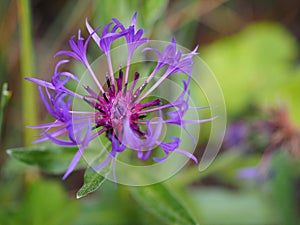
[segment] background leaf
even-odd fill
[[[167,223],[174,224],[179,224],[192,225],[197,224],[186,207],[182,203],[174,194],[172,190],[160,182],[159,184],[143,187],[133,187],[129,189],[131,193],[138,203],[142,206],[148,211],[155,215],[163,221]]]
[[[294,184],[295,182],[296,174],[292,166],[296,166],[294,161],[290,158],[290,156],[282,152],[279,152],[272,157],[272,172],[274,176],[272,183],[272,189],[274,204],[276,207],[280,216],[281,216],[280,220],[282,224],[294,225],[299,224],[300,220],[297,214],[297,203],[295,197],[294,198],[296,190]]]
[[[34,147],[28,147],[16,148],[7,150],[7,153],[16,159],[30,165],[35,165],[39,167],[43,170],[50,173],[56,173],[54,174],[64,173],[68,167],[72,159],[76,152],[77,152],[78,148],[69,147],[51,146],[36,146]],[[84,162],[81,160],[77,166],[78,167],[83,166]]]
[[[243,224],[243,225],[264,224],[278,224],[278,216],[272,211],[273,207],[271,202],[267,200],[268,198],[255,190],[251,191],[234,192],[229,190],[210,187],[205,188],[190,190],[190,193],[199,214],[202,219],[202,224],[234,225],[238,225]]]
[[[249,107],[258,103],[262,105],[269,105],[274,102],[276,98],[280,97],[278,91],[283,83],[291,79],[294,73],[293,64],[297,56],[297,44],[294,38],[283,26],[273,23],[257,23],[247,27],[238,34],[221,39],[215,42],[209,46],[200,50],[200,56],[204,58],[205,62],[212,68],[222,88],[224,95],[227,108],[229,117],[237,116],[245,112],[250,112]]]

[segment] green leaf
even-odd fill
[[[279,151],[278,153],[273,155],[271,161],[272,172],[274,173],[274,177],[272,180],[272,192],[273,196],[274,204],[277,208],[278,213],[281,217],[281,224],[287,224],[291,225],[295,224],[299,224],[300,220],[297,210],[296,189],[296,185],[295,166],[296,168],[295,162],[289,155],[284,152]]]
[[[180,200],[175,195],[173,191],[165,185],[161,183],[153,185],[144,187],[133,187],[129,188],[131,193],[138,203],[151,213],[157,216],[161,221],[172,224],[179,224],[192,225],[197,224],[193,218],[190,213]]]
[[[38,146],[36,147],[28,147],[16,148],[7,150],[7,153],[12,157],[27,164],[31,165],[35,165],[39,167],[46,172],[53,173],[57,174],[65,172],[69,165],[73,157],[78,149],[73,147],[49,146]],[[78,167],[85,165],[81,160],[77,166]]]
[[[105,179],[103,176],[98,173],[99,172],[94,171],[92,167],[88,167],[85,172],[84,179],[84,183],[83,185],[77,193],[76,198],[77,196],[77,199],[81,198],[96,190],[104,183]]]
[[[99,156],[94,157],[94,159],[91,163],[89,167],[86,169],[84,177],[84,183],[80,190],[77,193],[77,197],[78,199],[83,197],[96,190],[103,184],[106,179],[105,180],[105,175],[111,172],[111,163],[108,163],[105,167],[101,169],[101,174],[94,170],[97,166],[105,160],[107,156],[108,155],[103,152],[98,155]]]

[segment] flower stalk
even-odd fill
[[[37,113],[34,109],[36,105],[35,92],[35,87],[24,80],[24,78],[31,74],[34,74],[34,57],[32,37],[31,31],[32,31],[31,21],[30,4],[30,0],[18,0],[19,17],[20,25],[20,34],[21,68],[21,76],[22,80],[21,85],[22,107],[22,114],[23,124],[27,125],[32,124],[37,124]],[[36,136],[37,132],[36,130],[28,129],[24,129],[24,142],[25,146],[30,145],[34,136]]]

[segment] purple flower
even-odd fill
[[[246,150],[249,146],[249,143],[247,143],[247,139],[249,138],[250,131],[250,127],[245,123],[241,121],[235,121],[228,127],[225,138],[224,142],[224,146],[228,149],[235,147],[241,147],[245,149],[246,147]]]
[[[143,36],[144,30],[140,29],[136,30],[136,14],[134,14],[130,27],[124,26],[121,22],[115,19],[104,27],[100,36],[96,33],[100,28],[93,29],[86,20],[86,26],[90,36],[85,40],[78,31],[77,41],[74,36],[69,40],[70,50],[59,51],[56,56],[62,55],[73,58],[83,64],[96,85],[95,89],[84,85],[85,94],[77,93],[66,85],[70,82],[80,85],[78,77],[74,74],[60,69],[62,65],[68,63],[69,59],[60,60],[55,68],[53,76],[50,82],[32,78],[26,79],[39,85],[40,96],[47,110],[54,120],[50,123],[30,127],[37,129],[43,129],[41,136],[34,142],[51,141],[59,145],[72,146],[79,146],[78,151],[71,162],[63,178],[65,179],[72,171],[82,156],[84,151],[92,140],[103,134],[111,141],[111,148],[106,159],[93,169],[99,170],[111,163],[114,171],[115,159],[117,155],[130,150],[136,151],[138,159],[160,162],[166,161],[171,153],[179,153],[193,160],[197,163],[197,159],[189,152],[180,149],[181,138],[177,137],[170,137],[171,141],[164,142],[160,140],[162,133],[162,128],[164,124],[180,127],[186,131],[196,143],[196,140],[189,134],[186,124],[197,124],[214,119],[194,120],[184,119],[188,110],[195,110],[204,109],[189,106],[190,92],[188,88],[190,83],[193,61],[193,57],[196,53],[197,47],[192,53],[184,54],[178,50],[175,38],[162,52],[152,48],[147,48],[143,50],[152,51],[157,55],[157,63],[154,69],[141,86],[136,87],[140,76],[139,72],[130,73],[130,65],[132,56],[139,46],[146,43],[148,39]],[[183,91],[175,101],[163,104],[162,99],[149,99],[150,94],[167,78],[176,73],[185,74],[186,78],[183,82]],[[106,86],[101,85],[87,58],[87,50],[89,43],[92,39],[96,43],[100,51],[107,57],[108,69],[106,76]],[[114,74],[110,52],[111,44],[122,37],[126,41],[128,49],[126,71],[124,76],[122,66],[118,72],[118,77]],[[90,105],[90,111],[77,111],[72,106],[72,102],[75,99]],[[159,78],[153,86],[146,87],[154,77]],[[162,150],[163,157],[157,157],[156,151]],[[158,120],[150,120],[153,114],[158,115]],[[134,77],[130,87],[128,82],[130,75]]]

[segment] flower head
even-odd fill
[[[79,30],[77,38],[71,37],[69,42],[70,50],[59,51],[56,56],[62,55],[77,60],[85,67],[95,84],[96,89],[89,86],[83,86],[85,94],[78,93],[70,88],[67,84],[71,82],[81,85],[77,76],[71,72],[60,70],[60,66],[70,61],[70,59],[60,60],[55,68],[53,76],[50,82],[32,78],[26,78],[39,86],[40,96],[47,110],[54,120],[50,123],[30,127],[43,130],[41,137],[34,142],[40,142],[48,140],[60,145],[71,146],[78,146],[79,150],[72,160],[66,173],[63,178],[67,177],[73,170],[91,141],[104,133],[111,143],[111,148],[106,159],[94,168],[100,170],[111,162],[114,164],[117,156],[128,149],[136,151],[138,159],[143,160],[151,159],[157,162],[164,162],[172,152],[181,154],[193,160],[197,163],[197,159],[189,152],[179,149],[181,141],[180,137],[172,137],[165,142],[160,140],[162,135],[163,125],[169,124],[183,129],[194,139],[187,130],[186,124],[205,122],[211,120],[189,120],[184,118],[188,110],[197,110],[201,108],[189,107],[190,92],[188,88],[190,83],[193,61],[193,57],[196,53],[197,47],[192,53],[184,54],[178,49],[175,39],[162,51],[152,48],[144,48],[144,51],[153,51],[157,56],[156,66],[141,85],[137,86],[140,76],[139,71],[131,72],[130,67],[132,57],[138,47],[148,42],[147,38],[143,37],[144,30],[136,28],[136,14],[134,14],[130,27],[124,26],[119,20],[115,19],[104,27],[100,36],[96,33],[100,28],[94,29],[86,20],[86,26],[90,36],[84,40]],[[167,103],[159,98],[154,99],[149,97],[166,79],[176,73],[182,73],[187,77],[183,81],[183,91],[175,101]],[[102,86],[87,57],[87,50],[90,41],[94,41],[107,59],[108,69],[106,74],[98,75],[106,77],[106,84]],[[111,44],[122,37],[127,45],[127,60],[125,71],[121,66],[116,76],[112,67]],[[90,111],[78,111],[72,107],[72,99],[77,99],[90,107]],[[159,148],[164,153],[164,157],[158,157],[154,152]],[[151,115],[156,113],[159,117],[155,120],[151,120]],[[148,85],[155,77],[157,80],[152,86]]]

